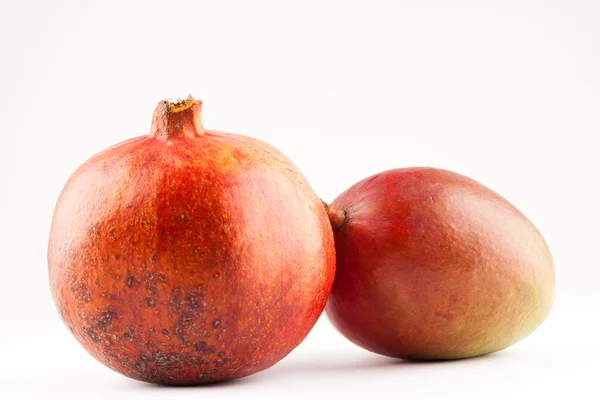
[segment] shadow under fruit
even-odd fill
[[[203,129],[199,102],[190,98],[179,102],[161,102],[155,112],[151,133],[114,146],[90,158],[70,178],[58,199],[51,229],[48,253],[51,292],[62,318],[81,345],[102,363],[131,378],[163,384],[186,385],[207,383],[242,377],[270,367],[296,347],[310,331],[325,306],[334,279],[335,253],[331,226],[323,205],[296,167],[275,148],[252,138]]]

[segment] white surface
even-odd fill
[[[344,339],[322,318],[304,342],[286,358],[270,369],[246,378],[210,386],[181,388],[165,387],[134,381],[113,372],[90,357],[75,341],[54,315],[37,321],[9,320],[12,327],[21,326],[22,330],[12,330],[1,344],[0,388],[6,394],[5,399],[201,399],[301,399],[390,398],[413,399],[599,399],[600,391],[597,382],[599,370],[597,360],[600,353],[598,314],[600,296],[578,296],[558,297],[553,313],[542,327],[528,338],[507,350],[486,356],[459,361],[415,363],[396,360],[372,354],[353,345]]]
[[[538,392],[571,394],[593,388],[598,372],[598,297],[589,297],[600,289],[600,209],[598,203],[600,192],[600,51],[600,1],[198,1],[0,1],[0,6],[0,237],[2,268],[0,283],[0,340],[3,392],[49,398],[111,395],[115,398],[202,396],[205,390],[223,397],[328,393],[376,395],[387,393],[403,399],[409,395],[524,397]],[[450,169],[470,176],[501,193],[531,218],[547,239],[556,263],[558,297],[565,300],[541,329],[521,345],[494,356],[464,362],[435,364],[390,363],[353,347],[322,322],[297,351],[272,370],[241,381],[207,389],[164,389],[135,383],[108,371],[84,353],[61,325],[49,296],[46,272],[46,241],[55,200],[68,176],[91,155],[117,142],[148,132],[153,109],[160,99],[190,94],[204,100],[204,119],[206,127],[254,136],[278,147],[299,166],[320,196],[329,201],[353,183],[373,173],[394,167],[426,165]]]

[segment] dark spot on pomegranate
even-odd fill
[[[202,352],[203,354],[207,355],[214,354],[216,351],[214,346],[210,345],[209,345],[204,341],[199,341],[201,342],[196,343],[194,347],[196,351]]]
[[[198,287],[187,291],[187,295],[181,288],[174,288],[171,292],[171,304],[177,313],[179,313],[183,321],[198,317],[204,314],[204,293],[202,287]]]
[[[104,332],[106,332],[113,321],[117,318],[117,314],[112,308],[108,308],[105,312],[101,313],[99,317],[98,316],[97,327],[98,329]]]
[[[213,326],[215,329],[220,327],[221,325],[221,320],[219,319],[215,319],[213,322]]]
[[[90,328],[86,328],[85,330],[84,328],[84,332],[93,342],[98,343],[100,340],[99,336],[96,331]]]
[[[189,356],[187,363],[188,364],[192,366],[195,366],[208,365],[208,363],[204,358],[200,357],[193,356]]]
[[[197,293],[190,293],[189,295],[185,297],[185,300],[189,308],[194,309],[198,309],[202,308],[202,304],[199,302]]]
[[[152,350],[158,347],[157,343],[156,343],[152,341],[149,341],[144,344],[145,349]]]
[[[170,332],[166,329],[163,329],[162,332],[163,335],[168,335],[169,333]]]
[[[219,351],[221,352],[218,352],[217,356],[221,358],[222,358],[227,354],[223,351]]]
[[[129,288],[133,288],[135,284],[135,278],[131,275],[127,277],[125,281],[125,285]]]
[[[208,378],[209,379],[215,375],[219,371],[216,369],[215,369],[208,371],[204,371],[198,374],[198,379],[202,381]]]
[[[189,327],[185,321],[180,320],[175,324],[174,329],[174,335],[183,343],[187,342],[189,339],[188,335],[186,333]]]
[[[185,357],[178,353],[172,352],[167,352],[160,350],[153,350],[152,352],[139,354],[134,365],[135,369],[143,373],[150,370],[156,379],[159,375],[163,381],[170,379],[169,375],[174,370],[182,368],[186,363],[184,359]]]
[[[154,298],[146,298],[145,300],[148,308],[152,308],[156,306],[156,299]]]

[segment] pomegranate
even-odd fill
[[[162,101],[155,111],[150,134],[125,141],[92,157],[71,176],[58,199],[50,233],[48,256],[51,291],[62,318],[79,343],[100,362],[129,377],[148,382],[177,385],[203,384],[242,377],[269,368],[296,347],[312,329],[326,303],[334,277],[335,253],[331,226],[322,204],[298,169],[274,147],[252,138],[204,129],[201,120],[201,102],[190,98],[174,102]]]
[[[336,198],[328,209],[334,232],[337,260],[336,277],[326,312],[339,331],[354,343],[370,351],[389,356],[407,359],[452,359],[470,357],[501,350],[527,336],[538,327],[550,311],[554,294],[554,266],[547,244],[532,223],[512,205],[496,193],[471,179],[452,172],[429,168],[410,168],[386,171],[358,182]]]

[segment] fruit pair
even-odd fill
[[[388,171],[357,183],[325,207],[295,166],[275,148],[252,138],[203,129],[200,102],[190,98],[174,102],[161,101],[155,112],[150,135],[134,138],[101,152],[82,165],[68,181],[56,205],[49,243],[49,271],[52,294],[63,320],[83,347],[107,366],[129,377],[150,382],[182,385],[208,383],[246,376],[274,365],[304,339],[329,301],[327,311],[335,326],[352,341],[371,351],[396,357],[434,359],[467,357],[503,349],[533,331],[548,313],[553,299],[554,278],[552,261],[544,240],[530,222],[502,197],[466,177],[442,170],[420,168]]]

